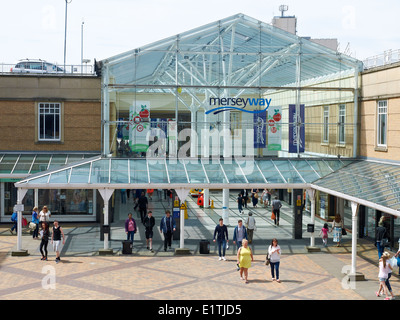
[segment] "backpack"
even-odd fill
[[[13,222],[17,221],[17,213],[15,212],[14,211],[11,217],[11,221]]]

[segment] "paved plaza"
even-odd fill
[[[185,221],[185,247],[190,249],[191,255],[177,257],[172,250],[164,252],[162,239],[158,226],[167,201],[158,201],[156,194],[148,207],[154,211],[156,222],[153,253],[146,249],[144,231],[131,199],[125,204],[119,204],[116,211],[122,216],[115,216],[112,226],[110,246],[114,251],[114,255],[102,256],[97,252],[104,246],[100,238],[98,224],[62,224],[66,237],[66,242],[62,249],[61,263],[55,264],[55,255],[49,243],[49,261],[40,261],[39,242],[24,232],[21,248],[28,250],[29,255],[24,257],[11,256],[10,252],[16,249],[16,236],[11,235],[6,225],[0,226],[0,300],[35,300],[45,295],[46,299],[55,300],[200,300],[206,301],[221,300],[237,301],[242,300],[384,300],[375,296],[378,285],[377,251],[373,244],[362,239],[358,241],[357,271],[364,274],[366,281],[348,283],[344,274],[351,264],[351,234],[345,236],[342,248],[334,246],[330,237],[328,247],[323,249],[320,237],[316,237],[316,245],[322,248],[320,252],[308,253],[306,247],[310,242],[306,227],[310,219],[306,212],[303,219],[304,228],[303,239],[296,240],[292,238],[291,208],[283,202],[280,227],[275,227],[270,217],[270,208],[250,208],[241,216],[236,209],[234,192],[231,192],[229,228],[230,240],[237,219],[246,217],[249,210],[255,215],[257,228],[251,245],[255,260],[249,270],[249,283],[240,280],[236,267],[235,247],[231,240],[227,255],[227,261],[219,261],[216,247],[212,241],[213,231],[222,213],[221,193],[211,193],[215,208],[203,210],[197,206],[193,198],[188,201],[188,217]],[[278,238],[282,251],[280,272],[282,283],[271,282],[270,268],[264,265],[266,248],[273,237]],[[123,220],[132,211],[140,229],[135,237],[132,255],[122,254],[122,242],[125,238]],[[397,267],[395,268],[391,282],[396,299],[400,299],[400,286]],[[199,241],[204,239],[210,240],[210,254],[199,254]],[[316,236],[322,227],[323,221],[316,221]],[[179,240],[173,240],[173,248],[179,248]]]

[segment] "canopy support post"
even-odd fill
[[[184,216],[185,216],[183,207],[181,205],[180,210],[180,248],[175,250],[175,253],[181,255],[186,254],[190,254],[190,250],[184,247],[184,234],[185,236],[184,229]],[[186,198],[189,193],[190,189],[180,188],[175,190],[180,200],[181,204],[183,204],[185,202]]]
[[[18,188],[17,193],[17,204],[14,208],[14,212],[17,211],[17,249],[16,251],[12,251],[12,256],[26,256],[28,255],[28,251],[22,249],[22,214],[23,208],[22,201],[28,190],[29,189]]]
[[[104,234],[104,249],[100,249],[99,252],[100,255],[112,254],[114,250],[109,248],[109,227],[110,229],[109,222],[109,205],[108,205],[110,197],[111,197],[115,189],[111,189],[105,188],[103,189],[98,189],[99,192],[103,199],[104,203],[104,208],[103,212],[104,216],[104,222],[103,226]]]
[[[358,216],[359,204],[353,201],[351,202],[352,216],[352,263],[350,272],[348,275],[349,281],[364,281],[365,279],[364,275],[361,273],[356,271],[356,267],[357,247],[357,238],[358,220]]]

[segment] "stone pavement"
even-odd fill
[[[252,247],[255,260],[249,270],[249,283],[245,284],[239,277],[236,267],[235,249],[232,243],[227,255],[227,261],[218,261],[215,244],[210,245],[210,254],[199,254],[199,239],[211,240],[214,228],[221,213],[219,209],[203,211],[189,200],[189,218],[185,222],[185,246],[191,250],[190,256],[175,256],[173,251],[163,252],[161,235],[156,231],[154,253],[150,253],[144,246],[144,235],[142,229],[135,237],[133,255],[121,254],[121,242],[125,237],[122,221],[117,221],[113,224],[110,244],[115,250],[112,256],[99,256],[97,252],[104,245],[99,239],[99,226],[95,224],[63,224],[67,239],[62,251],[62,261],[56,265],[54,258],[55,254],[49,244],[49,261],[40,261],[39,242],[26,233],[23,237],[23,248],[28,250],[29,257],[11,257],[10,252],[16,248],[16,237],[11,235],[5,225],[0,226],[0,300],[36,300],[44,296],[50,300],[166,300],[170,301],[189,300],[215,301],[224,300],[234,301],[247,300],[384,300],[374,295],[378,287],[377,249],[368,241],[358,240],[357,271],[364,274],[366,280],[350,284],[342,272],[351,265],[351,235],[346,237],[342,247],[334,247],[330,239],[328,248],[321,248],[321,252],[308,253],[304,247],[309,244],[309,236],[305,231],[304,239],[296,240],[291,238],[290,208],[284,203],[280,227],[273,226],[265,208],[253,209],[257,224],[257,229]],[[277,237],[282,248],[282,255],[280,269],[282,283],[271,282],[270,268],[264,265],[266,247],[272,237]],[[391,282],[397,301],[400,288],[398,268],[395,268]],[[153,201],[152,205],[158,222],[162,214],[160,204]],[[239,216],[232,208],[230,234]],[[132,204],[128,202],[120,211],[123,217]],[[216,193],[212,198],[217,209],[221,200]],[[303,223],[307,225],[309,217],[305,214]],[[172,243],[174,248],[179,247],[179,240]],[[320,229],[322,222],[317,222],[316,230]],[[321,241],[317,236],[316,244],[320,245]]]

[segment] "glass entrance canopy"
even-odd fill
[[[264,159],[212,159],[190,158],[184,159],[152,158],[106,158],[97,156],[51,170],[34,174],[16,183],[15,187],[25,189],[151,189],[159,188],[164,189],[241,189],[245,188],[298,189],[314,189],[326,193],[398,216],[400,216],[400,165],[381,163],[364,160],[329,158],[298,158],[286,159],[282,158]]]
[[[19,179],[27,177],[29,175],[74,163],[81,160],[93,157],[93,154],[69,153],[62,154],[60,153],[7,153],[1,154],[0,152],[0,179]]]
[[[388,212],[388,208],[393,215],[400,216],[400,165],[370,161],[358,161],[352,163],[347,166],[342,168],[327,176],[314,182],[311,187],[321,191],[329,190],[329,193],[351,200],[357,199],[357,202],[361,203],[369,207]]]
[[[96,157],[57,169],[33,175],[15,184],[16,187],[23,188],[55,189],[59,188],[68,189],[92,189],[107,188],[114,189],[185,188],[237,189],[266,187],[271,188],[305,188],[310,183],[319,179],[352,162],[352,160],[328,159],[278,159],[261,160],[251,159],[233,160],[189,159],[182,160],[176,159],[128,159]]]

